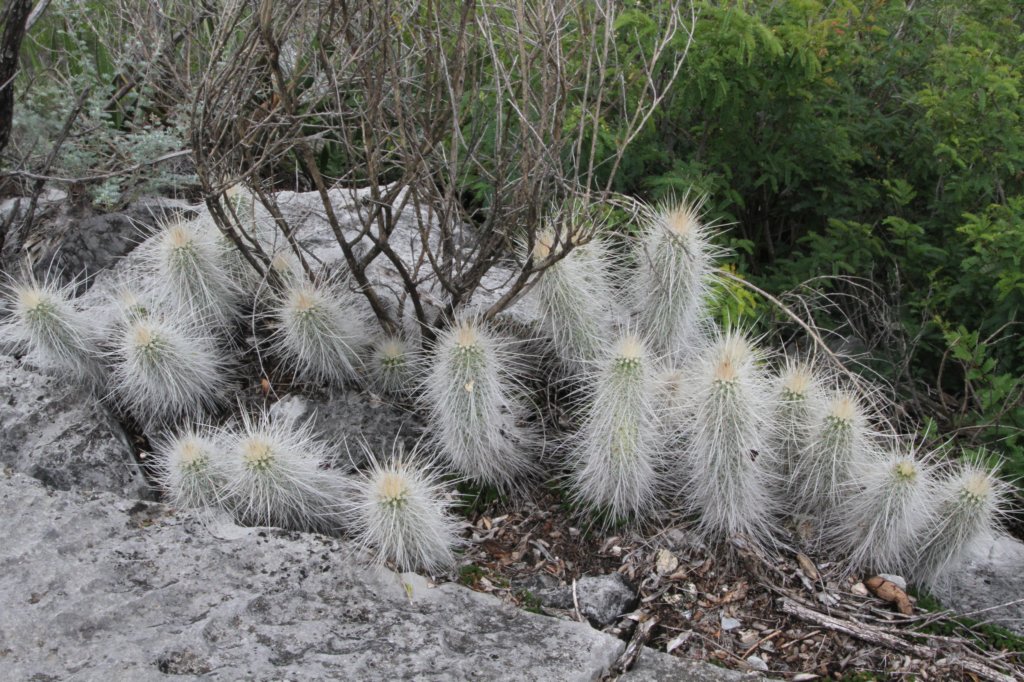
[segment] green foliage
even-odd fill
[[[1024,446],[1020,440],[1024,346],[1018,329],[1024,291],[1024,50],[1024,20],[1013,0],[985,0],[967,5],[951,0],[912,4],[835,2],[731,3],[700,0],[691,51],[679,80],[625,157],[615,188],[655,199],[694,188],[709,195],[707,215],[729,225],[727,235],[736,247],[735,273],[776,294],[794,289],[826,295],[836,305],[816,313],[819,324],[868,341],[883,339],[871,368],[887,374],[922,420],[935,419],[942,432],[956,427],[973,445],[988,444],[1007,453],[1011,471],[1024,471]],[[712,309],[718,318],[772,319],[769,305],[753,296],[736,298],[734,282],[719,285]],[[963,356],[970,341],[985,358]],[[943,395],[923,400],[928,385]],[[611,117],[601,123],[613,131],[617,124]]]

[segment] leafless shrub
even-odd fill
[[[531,246],[548,213],[619,201],[611,189],[626,148],[646,123],[679,72],[691,39],[692,16],[684,15],[681,3],[664,3],[642,27],[630,22],[617,1],[568,1],[432,3],[399,0],[365,3],[331,0],[309,3],[224,1],[209,40],[210,66],[194,91],[191,138],[197,172],[214,219],[257,269],[265,272],[269,254],[247,230],[223,191],[240,182],[253,190],[298,258],[306,263],[299,244],[272,191],[282,185],[282,173],[319,193],[325,214],[353,278],[384,328],[394,331],[401,325],[396,311],[407,307],[426,336],[480,290],[490,267],[504,259],[514,273],[481,312],[490,319],[522,294],[540,268],[524,258],[510,262],[517,243]],[[357,205],[358,220],[353,230],[332,202],[331,189],[349,191],[369,187],[369,196]],[[381,256],[399,276],[403,289],[393,300],[368,277],[368,266]],[[415,220],[418,256],[406,259],[397,248],[400,216]],[[592,236],[585,232],[571,237],[552,262]],[[611,120],[626,122],[609,130]],[[423,295],[431,287],[431,304]]]

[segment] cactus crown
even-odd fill
[[[376,483],[376,493],[378,501],[382,506],[400,509],[404,507],[408,502],[409,492],[406,480],[396,471],[386,471],[379,479]]]
[[[245,438],[240,446],[243,459],[247,467],[251,470],[260,471],[264,471],[268,469],[274,464],[275,456],[273,446],[269,441],[254,435]]]

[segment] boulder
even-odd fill
[[[1024,543],[1014,538],[1006,536],[997,536],[979,544],[962,564],[951,574],[947,590],[939,595],[945,605],[980,621],[996,623],[1024,636]]]
[[[359,552],[346,542],[312,534],[242,528],[222,520],[212,521],[159,504],[126,500],[110,494],[47,490],[36,480],[17,474],[0,475],[0,511],[5,517],[5,540],[0,549],[0,676],[4,679],[164,679],[166,673],[193,680],[203,676],[259,680],[410,679],[597,680],[623,650],[625,643],[582,624],[529,614],[452,583],[436,585],[415,574],[397,574],[365,565]],[[699,665],[713,679],[736,680],[735,673]],[[672,663],[656,657],[658,671]],[[632,679],[671,679],[643,676]]]
[[[55,375],[48,375],[10,356],[0,354],[0,464],[38,479],[50,487],[62,490],[92,490],[114,492],[129,499],[152,496],[134,458],[132,449],[123,430],[96,398],[72,382]]]

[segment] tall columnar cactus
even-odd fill
[[[51,368],[67,371],[91,388],[102,388],[106,373],[102,365],[93,327],[86,313],[79,309],[73,297],[74,283],[61,287],[53,281],[38,282],[31,276],[24,282],[10,281],[6,287],[6,305],[10,313],[9,319],[0,326],[0,341],[33,353],[44,364]]]
[[[227,361],[217,351],[214,341],[190,321],[171,315],[136,314],[127,316],[113,341],[113,392],[120,402],[148,428],[186,418],[194,419],[214,412],[224,403],[229,382]]]
[[[689,424],[684,462],[686,503],[700,513],[700,529],[710,537],[721,538],[739,534],[757,543],[770,543],[773,527],[773,505],[768,486],[773,457],[770,386],[758,352],[743,334],[732,331],[723,334],[697,357],[685,389],[689,394],[686,411]]]
[[[429,464],[414,457],[393,456],[383,462],[367,451],[369,466],[354,482],[352,495],[346,506],[350,508],[351,526],[359,543],[376,551],[379,559],[393,563],[402,571],[420,570],[435,573],[445,570],[455,562],[454,550],[460,545],[460,524],[452,512],[453,499],[438,475]]]
[[[224,455],[222,446],[217,440],[214,434],[205,430],[190,427],[156,444],[156,463],[157,479],[160,486],[167,493],[169,503],[180,508],[212,508],[219,505],[224,489],[224,481],[218,470],[218,462]]]
[[[273,353],[279,357],[303,379],[339,385],[356,378],[361,365],[360,350],[370,342],[367,323],[353,296],[338,283],[324,283],[316,284],[297,278],[285,283],[270,311],[273,328],[271,340]]]
[[[231,275],[229,254],[216,231],[202,221],[189,222],[177,220],[163,224],[160,230],[143,245],[141,252],[155,279],[151,286],[162,294],[164,301],[193,316],[197,321],[210,325],[210,330],[219,332],[234,322],[239,313],[241,293]]]
[[[911,574],[919,583],[932,590],[945,587],[951,569],[961,561],[975,543],[998,534],[998,519],[1006,513],[1007,492],[1005,484],[998,479],[997,472],[975,464],[963,464],[940,483],[937,499],[938,509],[934,520],[922,534],[923,540]]]
[[[571,444],[572,471],[570,480],[575,502],[586,509],[607,512],[608,522],[631,517],[644,517],[651,512],[665,482],[665,438],[659,427],[657,410],[658,386],[654,364],[644,340],[634,333],[627,333],[605,352],[593,381],[593,398],[583,426]]]
[[[563,362],[580,375],[589,370],[604,348],[609,331],[614,328],[616,321],[610,262],[606,248],[599,240],[595,239],[585,244],[576,246],[569,253],[546,268],[535,285],[535,291],[546,330],[553,340],[556,351]],[[539,234],[532,252],[532,262],[535,268],[542,266],[565,249],[573,236],[566,227],[561,230],[547,229]]]
[[[264,413],[254,417],[243,415],[239,431],[224,433],[222,437],[227,446],[225,456],[216,460],[218,473],[224,480],[223,503],[242,523],[259,526],[276,526],[300,530],[336,531],[341,525],[340,516],[344,496],[345,480],[339,475],[321,467],[328,460],[326,446],[314,437],[308,423],[298,424],[288,420],[274,421]]]
[[[532,468],[529,451],[530,433],[519,423],[524,411],[513,394],[512,365],[515,359],[511,352],[475,319],[464,319],[439,334],[432,360],[422,386],[423,397],[429,410],[429,435],[440,453],[457,472],[479,483],[509,488]]]
[[[867,568],[875,571],[904,574],[913,567],[920,541],[929,525],[935,520],[936,483],[931,461],[917,457],[913,448],[902,447],[886,453],[867,463],[857,474],[858,489],[850,491],[838,508],[834,525],[829,531],[835,547],[846,556],[852,569]]]
[[[633,292],[643,329],[653,341],[655,351],[678,360],[685,359],[699,342],[706,315],[706,305],[716,252],[710,241],[711,231],[701,220],[700,211],[703,199],[689,204],[685,199],[680,204],[655,211],[642,232],[636,257],[638,266],[633,281]]]
[[[850,490],[860,471],[869,465],[878,449],[875,437],[870,430],[864,411],[855,394],[841,390],[832,392],[823,403],[823,407],[815,417],[809,444],[802,451],[794,474],[794,504],[799,512],[814,516],[824,522]]]

